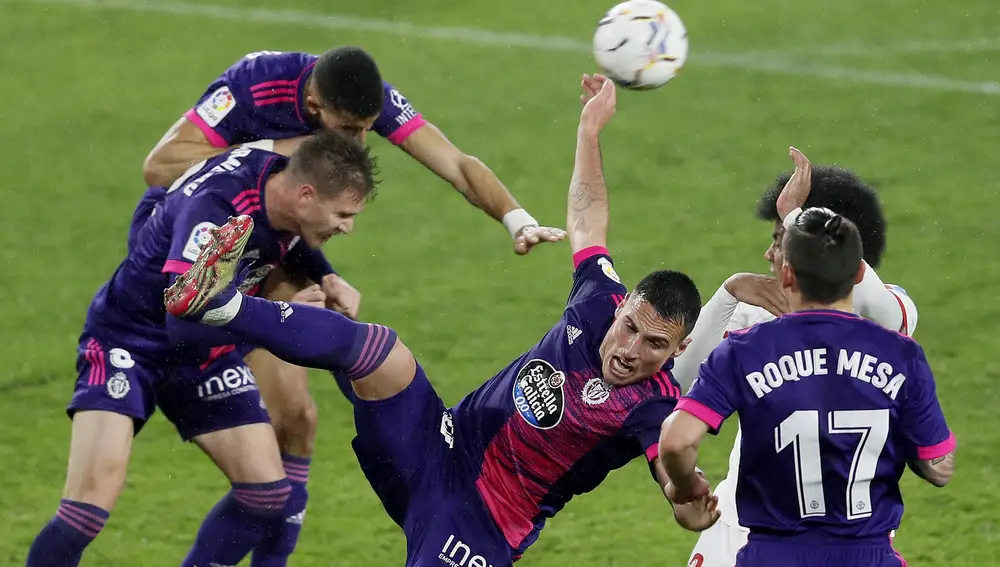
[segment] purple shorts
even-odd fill
[[[160,367],[117,347],[110,341],[100,341],[84,334],[78,348],[77,368],[78,374],[73,397],[66,410],[70,417],[79,411],[98,410],[122,414],[133,418],[137,435],[158,405],[185,441],[200,435],[254,423],[268,423],[269,419],[257,388],[253,374],[243,360],[244,350],[237,349],[221,354],[206,365]]]
[[[413,382],[402,392],[388,399],[374,402],[354,400],[357,435],[352,443],[363,471],[391,517],[402,527],[407,540],[407,567],[481,566],[504,567],[513,565],[513,552],[483,502],[475,485],[476,475],[454,439],[451,414],[435,391],[419,365]]]
[[[736,567],[905,567],[906,563],[892,547],[888,534],[880,537],[849,539],[809,533],[785,537],[751,533],[745,546],[738,551]]]

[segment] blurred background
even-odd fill
[[[1000,11],[995,0],[961,0],[944,4],[922,0],[672,1],[688,28],[692,54],[680,75],[660,90],[619,93],[618,114],[602,136],[612,210],[610,246],[627,285],[657,267],[683,270],[694,277],[706,300],[732,272],[763,271],[771,227],[753,218],[754,202],[779,173],[790,168],[786,147],[794,143],[816,163],[848,166],[878,188],[891,226],[881,279],[905,287],[920,309],[916,338],[926,349],[951,426],[959,438],[958,474],[948,488],[936,490],[907,475],[903,486],[907,508],[895,545],[914,566],[996,565],[999,534],[996,411],[1000,406],[996,294],[1000,281],[997,162],[993,153],[1000,140]],[[30,541],[55,510],[63,486],[70,426],[63,410],[73,391],[76,341],[89,300],[122,259],[131,213],[143,190],[141,162],[160,137],[224,69],[250,51],[321,51],[344,43],[362,46],[374,55],[385,77],[462,149],[488,164],[542,224],[562,225],[575,138],[580,74],[595,71],[588,44],[596,23],[613,1],[367,0],[361,3],[237,0],[0,0],[0,123],[3,221],[0,225],[0,288],[6,292],[0,318],[0,460],[5,490],[0,491],[0,565],[22,566]],[[468,205],[445,183],[375,135],[368,141],[381,159],[384,184],[350,236],[334,239],[326,249],[335,267],[363,293],[362,318],[393,326],[416,354],[450,405],[536,341],[559,315],[571,282],[568,245],[543,245],[526,257],[514,256],[505,230]],[[204,515],[229,486],[195,446],[180,443],[172,426],[158,414],[137,439],[126,491],[82,565],[166,567],[180,564]],[[311,384],[320,409],[320,431],[311,475],[308,517],[292,565],[402,565],[405,543],[363,479],[352,453],[353,415],[328,375],[316,372]],[[519,564],[539,567],[684,565],[695,537],[678,528],[643,463],[634,463],[561,513]],[[701,466],[714,484],[725,474],[735,423],[703,445]]]

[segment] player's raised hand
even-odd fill
[[[604,82],[608,80],[606,76],[599,74],[589,75],[584,73],[581,83],[582,93],[580,99],[581,103],[584,105],[600,91]]]
[[[531,251],[533,247],[542,242],[556,242],[562,240],[566,237],[566,231],[557,228],[533,226],[529,225],[521,228],[516,234],[514,240],[514,252],[519,255],[524,255]]]
[[[299,291],[291,298],[289,302],[294,304],[307,305],[321,308],[325,307],[326,295],[319,285],[312,285]]]
[[[616,109],[616,89],[612,80],[604,79],[599,90],[585,103],[580,120],[580,127],[593,134],[599,133],[614,114]]]
[[[728,278],[724,284],[725,289],[738,300],[747,304],[763,308],[777,317],[789,312],[790,308],[786,295],[782,292],[780,280],[774,277],[750,273],[738,273]]]
[[[789,147],[789,154],[795,164],[794,172],[780,193],[776,203],[779,218],[783,221],[787,215],[797,208],[802,208],[810,194],[812,169],[810,161],[801,151],[794,147]]]
[[[361,294],[344,279],[336,274],[329,274],[323,278],[321,283],[322,289],[325,295],[326,302],[325,304],[327,308],[338,312],[356,321],[360,310]]]

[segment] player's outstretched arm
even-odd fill
[[[600,132],[616,110],[616,93],[614,83],[606,78],[584,76],[583,83],[585,105],[582,112],[578,129],[574,169],[569,191],[567,211],[567,228],[573,253],[592,247],[606,247],[609,218],[609,207],[607,190],[604,178],[599,139]]]
[[[219,145],[214,145],[200,128],[185,117],[181,117],[165,134],[147,156],[143,165],[143,176],[146,183],[151,186],[169,186],[195,163],[208,159],[231,149],[224,141]],[[306,137],[302,136],[281,140],[263,140],[246,144],[259,148],[289,156]]]
[[[438,176],[447,181],[470,203],[504,225],[514,241],[514,249],[517,254],[526,254],[538,243],[562,240],[566,234],[562,230],[539,226],[537,221],[520,206],[505,186],[488,166],[478,159],[460,150],[434,124],[426,123],[407,137],[400,145],[402,149]]]
[[[706,495],[709,490],[708,482],[697,472],[696,465],[700,443],[708,430],[707,423],[683,410],[677,409],[663,422],[659,444],[659,460],[667,474],[668,479],[673,488],[673,494],[667,494],[673,502],[682,504],[692,502]]]

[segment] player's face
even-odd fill
[[[299,191],[296,214],[300,235],[309,246],[317,248],[334,236],[352,232],[355,218],[364,209],[365,200],[360,193],[352,190],[343,190],[334,197],[324,198],[312,186],[302,186]]]
[[[765,254],[765,259],[769,262],[771,273],[776,276],[781,276],[781,268],[784,260],[782,248],[782,241],[784,234],[784,227],[780,221],[775,221],[772,233],[772,242]]]
[[[306,98],[306,108],[315,121],[319,123],[326,130],[339,130],[350,135],[361,142],[365,142],[367,132],[375,122],[377,116],[359,118],[347,112],[341,111],[328,105],[324,105],[318,97],[310,94]]]
[[[631,296],[616,309],[615,320],[603,340],[600,349],[603,376],[611,386],[621,386],[633,383],[649,377],[659,370],[672,357],[679,355],[687,345],[683,325],[674,321],[668,321],[659,316],[652,305],[640,298]]]

